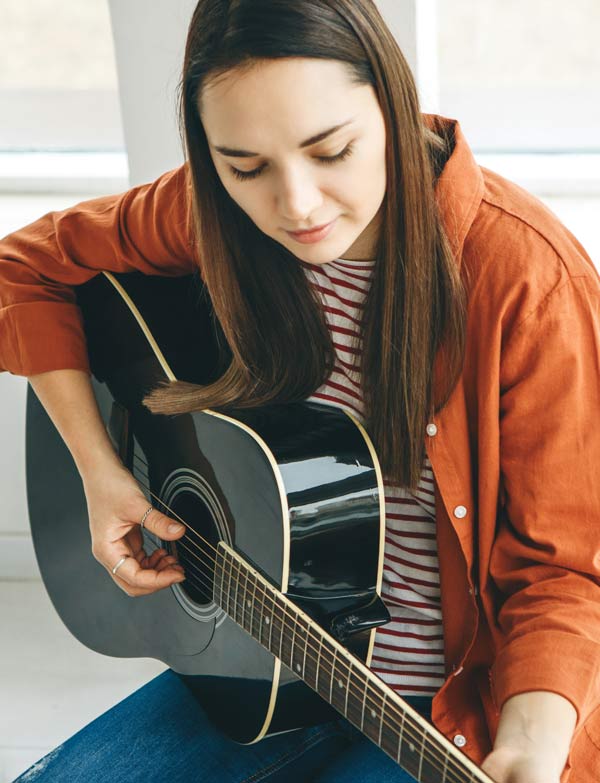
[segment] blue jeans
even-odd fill
[[[185,684],[172,670],[167,670],[90,723],[23,773],[14,783],[50,782],[65,783],[201,783],[256,783],[260,781],[294,783],[351,783],[414,783],[413,779],[343,718],[308,728],[268,737],[252,745],[240,745],[215,730]],[[409,698],[409,702],[430,721],[431,698]]]

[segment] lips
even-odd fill
[[[296,232],[287,232],[290,237],[303,245],[314,244],[326,238],[334,229],[337,222],[337,218],[325,225],[308,231]]]
[[[307,234],[314,233],[321,230],[330,225],[334,221],[329,221],[328,223],[313,227],[309,229],[297,231],[291,231],[287,232],[295,235],[300,236]]]

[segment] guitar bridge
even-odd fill
[[[343,643],[356,634],[364,632],[385,624],[389,622],[391,617],[380,596],[376,594],[369,602],[362,606],[352,608],[351,610],[330,616],[327,623],[330,633],[339,641]]]

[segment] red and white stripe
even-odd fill
[[[430,462],[425,458],[417,492],[410,493],[398,486],[385,484],[386,532],[382,597],[391,615],[391,621],[377,630],[370,668],[402,695],[433,695],[444,682],[444,651],[435,520],[435,507],[433,475]],[[336,351],[336,362],[330,378],[308,399],[346,409],[362,422],[364,418],[364,405],[360,385],[360,353],[362,348],[359,333],[365,295],[369,288],[374,262],[338,260],[319,266],[302,263],[308,278],[320,295]]]

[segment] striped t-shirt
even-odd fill
[[[401,695],[433,695],[444,682],[443,635],[436,536],[433,476],[430,461],[425,458],[418,489],[414,495],[398,486],[385,484],[386,529],[382,597],[391,615],[391,622],[377,629],[370,668]],[[320,295],[336,352],[335,367],[328,380],[308,399],[346,409],[360,421],[364,421],[364,408],[360,385],[360,372],[356,369],[361,347],[358,333],[365,296],[369,286],[374,262],[339,259],[323,265],[302,264],[308,278]]]

